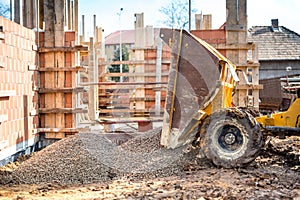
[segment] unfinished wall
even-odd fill
[[[38,84],[37,79],[37,72],[29,70],[35,68],[37,56],[35,38],[36,40],[35,32],[20,25],[4,18],[0,16],[0,26],[4,29],[0,34],[0,166],[14,158],[10,156],[18,152],[31,151],[30,146],[34,146],[35,141],[35,131],[38,125],[38,119],[36,115],[36,111],[38,104],[38,98],[36,90]]]
[[[213,29],[209,30],[192,30],[191,33],[192,34],[197,37],[200,38],[216,48],[221,45],[225,45],[226,43],[226,33],[225,29]],[[226,49],[218,49],[219,52],[225,56],[226,56]]]

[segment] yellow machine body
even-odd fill
[[[297,98],[291,105],[288,110],[284,112],[280,112],[269,115],[258,117],[256,119],[263,127],[272,126],[281,127],[300,128],[300,98]]]

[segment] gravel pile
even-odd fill
[[[163,148],[160,144],[161,130],[161,128],[157,128],[155,129],[154,129],[145,133],[138,137],[136,137],[121,145],[120,148],[122,148],[124,150],[133,152],[138,153],[148,153],[156,151]]]
[[[144,178],[169,176],[184,170],[186,164],[194,159],[195,153],[187,155],[184,151],[186,147],[179,148],[175,150],[169,150],[159,145],[160,129],[155,129],[118,146],[109,140],[104,134],[90,133],[80,133],[75,136],[63,139],[36,153],[29,159],[22,163],[18,168],[11,172],[0,173],[0,184],[20,184],[43,183],[48,183],[53,182],[61,184],[83,184],[97,182],[107,181],[123,177],[129,177],[137,179]]]

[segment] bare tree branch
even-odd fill
[[[9,5],[4,3],[5,2],[0,2],[0,16],[2,16],[6,18],[9,18],[10,16],[10,6]]]
[[[189,1],[187,0],[171,0],[169,4],[164,7],[158,10],[163,14],[164,14],[165,18],[162,22],[166,26],[171,28],[184,29],[187,27],[189,20]],[[196,9],[192,9],[192,13],[194,13],[197,11]]]

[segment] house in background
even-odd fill
[[[122,43],[123,48],[131,49],[134,47],[135,39],[135,31],[134,29],[132,30],[122,30],[121,32],[119,31],[114,32],[105,37],[105,52],[107,61],[112,61],[114,57],[114,52],[117,50],[119,50],[120,44],[120,38]],[[120,36],[121,33],[121,38]]]
[[[296,96],[294,84],[299,85],[300,83],[288,83],[290,82],[282,79],[292,80],[296,76],[300,75],[300,35],[297,33],[283,26],[279,26],[278,19],[271,19],[271,26],[254,26],[249,29],[249,41],[254,43],[258,49],[258,57],[260,65],[259,76],[260,82],[264,87],[264,89],[260,90],[260,110],[265,112],[280,110],[287,110],[291,102],[293,102]],[[286,87],[291,86],[293,87]]]
[[[271,26],[254,26],[249,29],[249,42],[254,42],[258,50],[258,57],[260,65],[259,75],[260,79],[267,79],[295,75],[300,75],[300,36],[298,33],[294,32],[283,26],[279,26],[278,19],[271,19]]]

